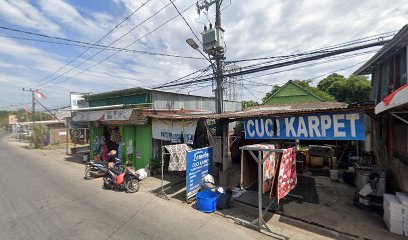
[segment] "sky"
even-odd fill
[[[0,95],[0,109],[20,108],[30,104],[30,93],[22,91],[23,88],[38,89],[48,97],[41,102],[49,108],[54,108],[69,105],[69,92],[88,92],[97,93],[134,87],[151,87],[168,82],[208,66],[208,62],[184,41],[189,38],[196,39],[190,29],[168,0],[65,0],[39,0],[35,1],[17,0],[0,0],[0,82],[2,91]],[[312,50],[382,33],[399,30],[407,23],[408,5],[402,0],[397,1],[371,0],[356,1],[352,0],[335,1],[331,0],[293,0],[289,1],[279,0],[224,0],[222,4],[222,26],[225,30],[225,38],[226,61],[293,54]],[[348,76],[372,56],[377,48],[371,48],[370,53],[327,63],[320,59],[314,66],[301,67],[309,64],[298,65],[296,69],[287,68],[271,70],[246,76],[251,81],[242,81],[242,87],[237,87],[238,100],[252,100],[260,102],[265,93],[275,84],[282,84],[292,79],[313,79],[314,86],[329,73],[336,72]],[[200,38],[204,25],[214,24],[215,6],[198,13],[193,0],[177,0],[173,2],[183,15],[194,32]],[[182,58],[91,48],[17,39],[15,37],[60,42],[62,41],[6,30],[4,27],[78,41],[129,49],[189,57],[194,58]],[[180,88],[173,88],[168,90],[198,95],[213,96],[211,83]],[[243,67],[257,62],[238,62],[239,67]],[[286,70],[279,73],[273,73],[281,70]],[[132,16],[123,22],[133,12]],[[257,77],[269,73],[270,75]]]

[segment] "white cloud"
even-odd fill
[[[56,24],[42,14],[40,10],[35,7],[31,4],[24,0],[15,1],[11,0],[0,0],[0,14],[4,19],[13,24],[38,30],[45,33],[54,34],[62,34],[61,28]]]
[[[255,0],[250,2],[233,0],[231,5],[222,12],[222,24],[226,31],[225,38],[227,47],[226,58],[230,60],[283,55],[315,49],[372,35],[399,29],[405,24],[408,7],[402,0],[395,2],[392,6],[383,0],[345,1],[320,0],[312,1],[299,0],[293,1],[275,1]],[[56,0],[50,1],[40,0],[34,4],[24,1],[12,1],[0,0],[0,21],[55,35],[64,35],[70,38],[89,41],[96,41],[124,18],[146,1],[122,0],[114,0],[118,9],[101,11],[79,7],[68,1]],[[208,65],[207,60],[180,59],[129,53],[118,53],[113,57],[77,77],[57,84],[41,85],[55,101],[55,106],[67,102],[68,91],[89,91],[98,92],[137,86],[148,87],[173,80]],[[71,48],[44,47],[44,45],[30,44],[0,38],[0,68],[5,69],[8,76],[13,76],[28,83],[46,76],[56,70],[75,57],[85,49]],[[184,41],[189,37],[195,38],[182,19],[178,17],[165,26],[132,45],[132,49],[167,53],[187,56],[202,57],[199,53],[188,46]],[[251,81],[268,84],[282,84],[291,79],[306,79],[317,76],[361,62],[370,56],[366,55],[348,59],[251,79]],[[102,44],[108,44],[123,35],[170,2],[166,0],[153,0],[144,6],[131,18],[104,40]],[[177,14],[171,5],[113,45],[117,47],[124,47],[136,40]],[[198,16],[194,6],[183,14],[198,37],[204,26],[200,22],[209,23],[203,12]],[[106,58],[113,51],[104,51],[55,82],[58,82]],[[253,86],[246,82],[245,89],[251,89],[256,96],[243,89],[244,99],[263,98],[262,92],[268,91],[269,87]],[[174,1],[181,12],[194,2],[185,0]],[[99,50],[89,50],[81,59],[86,59]],[[214,24],[214,7],[208,13],[209,20]],[[346,76],[354,71],[357,66],[340,72]],[[277,69],[243,77],[250,77],[281,70]],[[188,92],[206,85],[200,85],[182,91]],[[21,83],[10,81],[11,86],[20,87]],[[210,87],[206,87],[204,95],[211,94]],[[119,9],[124,11],[118,15],[114,15]],[[10,100],[0,96],[0,101]],[[248,61],[239,65],[249,65]],[[203,94],[202,90],[193,93]],[[226,7],[230,1],[224,1]],[[82,62],[77,60],[74,65]],[[20,67],[26,68],[23,72]]]

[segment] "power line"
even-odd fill
[[[223,77],[230,77],[250,74],[254,73],[273,69],[297,64],[305,62],[312,61],[332,56],[346,53],[372,47],[383,45],[390,41],[382,41],[380,42],[372,43],[349,48],[340,49],[332,51],[327,53],[314,55],[314,56],[307,57],[279,63],[273,64],[268,65],[241,71],[234,73],[224,74]],[[187,82],[177,83],[169,85],[166,87],[173,86],[177,86],[190,83],[192,82],[190,81]],[[198,82],[202,82],[209,81],[213,78],[207,77],[195,81]]]
[[[363,55],[366,54],[376,52],[374,51],[368,51],[366,52],[350,54],[345,56],[337,56],[334,58],[321,62],[314,63],[302,66],[286,69],[273,72],[261,75],[249,77],[242,79],[242,81],[249,82],[258,86],[274,86],[271,84],[264,84],[256,82],[250,81],[247,80],[250,79],[267,76],[267,75],[271,75],[289,71],[301,69],[302,68],[314,66],[327,63],[333,62],[350,58]],[[194,85],[201,83],[204,83],[204,81],[201,82],[195,81]],[[193,83],[189,84],[192,85],[193,85]]]
[[[105,45],[100,45],[98,44],[91,48],[97,49],[106,48],[106,50],[119,51],[119,50],[125,52],[142,54],[149,55],[154,55],[167,57],[182,58],[187,59],[202,60],[202,58],[189,56],[176,55],[172,54],[165,53],[153,52],[139,50],[123,48],[113,47],[109,47]],[[84,47],[89,47],[86,45],[74,44],[59,42],[51,41],[36,39],[20,37],[5,35],[0,34],[0,37],[7,38],[22,40],[27,41],[39,42],[46,43],[63,45],[67,46]],[[91,43],[88,44],[92,45]]]
[[[285,58],[302,56],[311,54],[320,53],[342,47],[358,44],[375,40],[379,40],[380,38],[384,39],[385,38],[394,36],[396,32],[400,31],[398,30],[393,30],[395,31],[386,32],[369,36],[345,42],[320,48],[309,51],[307,51],[303,53],[286,55],[276,56],[267,57],[253,58],[247,59],[235,60],[227,61],[230,62],[237,62],[254,61],[272,59],[280,59]]]
[[[136,29],[149,20],[154,17],[170,5],[170,4],[171,3],[167,4],[161,8],[156,12],[152,15],[144,20],[140,23],[118,38],[109,44],[108,47],[112,46],[112,45],[120,40],[129,34]],[[107,48],[102,48],[102,49],[89,57],[80,63],[76,65],[72,68],[60,75],[50,80],[52,81],[56,80],[64,76],[68,73],[74,70],[79,68],[82,65],[87,62],[91,59],[105,50]],[[119,52],[116,52],[111,55],[115,55]],[[125,47],[125,48],[129,47],[131,44]],[[72,78],[73,77],[69,77],[68,79]],[[79,75],[78,73],[77,75],[73,75],[75,76]],[[59,83],[60,81],[56,82]],[[117,50],[120,51],[122,50]]]
[[[193,30],[192,28],[185,18],[180,12],[177,7],[172,0],[170,0],[171,3],[176,10],[177,12],[182,18],[190,30],[196,38],[200,43],[202,46],[202,41],[201,41]]]
[[[329,73],[326,73],[312,78],[308,78],[305,80],[313,80],[330,74],[344,70],[351,68],[367,61],[362,61],[355,64],[342,68],[336,70]],[[251,79],[259,77],[263,77],[267,75],[260,75],[262,76],[257,76],[249,78],[242,79],[242,81],[250,83],[257,86],[275,86],[275,84],[269,84],[251,81],[247,80],[250,79]],[[296,68],[293,68],[285,70],[286,71],[296,70],[300,68],[302,68],[314,66],[327,63],[333,62],[335,61],[326,61],[318,64],[312,64],[303,66],[295,69]],[[285,71],[277,71],[279,72],[274,72],[268,75],[276,74],[284,72]],[[345,60],[343,59],[338,59],[341,60]],[[351,57],[356,57],[354,56],[353,56]]]
[[[242,80],[245,80],[262,77],[280,73],[289,71],[293,70],[297,70],[303,68],[314,66],[322,64],[329,63],[333,62],[350,58],[363,55],[373,53],[377,51],[365,51],[367,52],[363,52],[346,55],[340,56],[335,56],[335,57],[325,61],[321,62],[314,63],[302,66],[291,68],[274,72],[268,73],[261,75],[256,76],[248,77]],[[354,64],[353,66],[357,65],[358,64]],[[272,86],[274,85],[270,85],[268,86]]]
[[[181,80],[185,78],[195,74],[199,72],[203,71],[208,68],[208,66],[205,68],[203,68],[195,71],[179,78],[175,80],[173,80],[169,82],[162,84],[159,85],[155,87],[152,87],[152,89],[157,89],[165,86],[165,85],[180,81]]]
[[[100,61],[81,71],[76,74],[69,77],[65,79],[60,80],[62,81],[55,82],[55,84],[62,83],[60,82],[66,81],[75,77],[79,75],[104,62],[110,58],[114,56],[121,51],[120,50],[118,51],[113,53],[107,57]],[[154,32],[156,31],[171,21],[178,17],[178,15],[175,15],[175,16],[169,19],[157,27],[152,30],[141,37],[132,42],[125,47],[126,48],[127,48],[137,42]],[[182,11],[182,13],[183,13],[195,5],[195,3],[194,3]],[[170,5],[170,3],[166,5],[166,6]]]
[[[107,37],[109,35],[115,30],[122,24],[126,21],[130,19],[131,17],[148,3],[152,0],[147,0],[146,2],[142,3],[142,5],[137,8],[128,16],[119,23],[113,28],[100,38],[93,44],[86,49],[76,57],[58,69],[51,74],[44,78],[40,80],[37,84],[48,79],[53,76],[60,71],[71,64],[82,56],[97,44]]]
[[[250,69],[254,67],[255,66],[264,65],[265,63],[276,62],[282,62],[282,60],[286,60],[294,58],[298,58],[298,56],[312,55],[316,55],[317,53],[321,53],[321,50],[327,50],[322,48],[317,50],[320,50],[318,51],[310,51],[303,53],[295,54],[280,56],[275,56],[275,58],[280,58],[278,59],[273,61],[269,61],[256,64],[247,66],[241,67],[241,69]],[[345,43],[341,43],[339,44],[333,45],[328,47],[327,49],[329,49],[340,46]],[[356,40],[353,40],[348,42],[344,42],[348,45],[350,44],[348,43],[356,42],[355,45],[359,39]],[[373,36],[368,36],[370,37],[360,38],[363,39],[371,38]],[[164,84],[160,87],[166,87],[165,85],[170,83],[165,83],[167,84]],[[377,35],[372,35],[374,36],[378,36],[383,34],[375,34]],[[210,75],[207,75],[203,77],[210,77]],[[233,62],[228,62],[231,63],[235,63]],[[332,51],[331,51],[329,52],[334,52]],[[187,80],[192,80],[190,79],[189,79]]]

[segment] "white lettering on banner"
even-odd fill
[[[286,136],[291,136],[291,135],[295,137],[297,136],[297,135],[295,131],[294,126],[293,126],[295,118],[293,117],[291,117],[290,120],[287,118],[285,118],[286,132]],[[289,133],[291,132],[292,134]]]
[[[299,136],[304,135],[306,137],[308,137],[308,132],[307,130],[305,121],[304,121],[303,117],[299,117],[298,132],[298,136],[301,137]]]
[[[254,126],[254,121],[252,120],[248,120],[247,127],[247,131],[250,137],[254,137],[255,135],[255,131],[252,130],[251,132],[251,125]]]
[[[123,120],[129,120],[131,115],[133,111],[133,109],[118,109],[114,110],[108,110],[92,111],[76,112],[72,119],[73,122],[94,121],[102,121]]]
[[[265,120],[265,130],[266,134],[270,137],[273,137],[274,133],[273,128],[273,124],[272,119],[269,118]]]
[[[319,118],[316,116],[308,116],[308,122],[309,128],[310,134],[309,132],[310,137],[314,137],[316,133],[316,137],[321,137],[321,135],[319,129],[320,121],[319,123]]]
[[[345,137],[347,133],[339,128],[344,128],[345,126],[344,122],[340,122],[339,120],[344,120],[344,114],[336,114],[338,115],[333,115],[333,119],[334,135],[336,137]]]
[[[152,124],[152,134],[153,139],[157,139],[166,141],[170,141],[172,143],[182,143],[193,144],[194,140],[197,123],[197,121],[181,121],[169,120],[153,119]]]
[[[322,136],[325,137],[326,137],[326,131],[331,128],[332,124],[331,117],[327,115],[323,115],[319,118],[321,118],[321,122]]]
[[[263,119],[258,119],[255,123],[256,132],[258,136],[260,136],[264,135],[264,123]]]
[[[245,120],[245,134],[248,139],[270,139],[274,138],[293,139],[322,139],[365,140],[365,134],[363,134],[365,128],[361,113],[329,113],[327,114],[321,114],[301,116],[292,117],[270,118],[254,118]]]
[[[359,120],[360,118],[359,114],[355,113],[351,114],[346,114],[346,119],[350,121],[351,136],[354,137],[356,136],[356,120]]]

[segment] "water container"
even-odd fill
[[[217,204],[218,200],[218,194],[210,190],[206,190],[199,192],[197,195],[197,200],[198,210],[200,210],[202,212],[210,213],[215,211],[216,209]]]
[[[334,181],[337,181],[338,179],[338,172],[339,174],[338,170],[330,170],[330,179]]]
[[[231,190],[227,190],[223,193],[218,193],[219,195],[217,206],[218,209],[225,209],[230,208],[232,195],[232,191]]]

